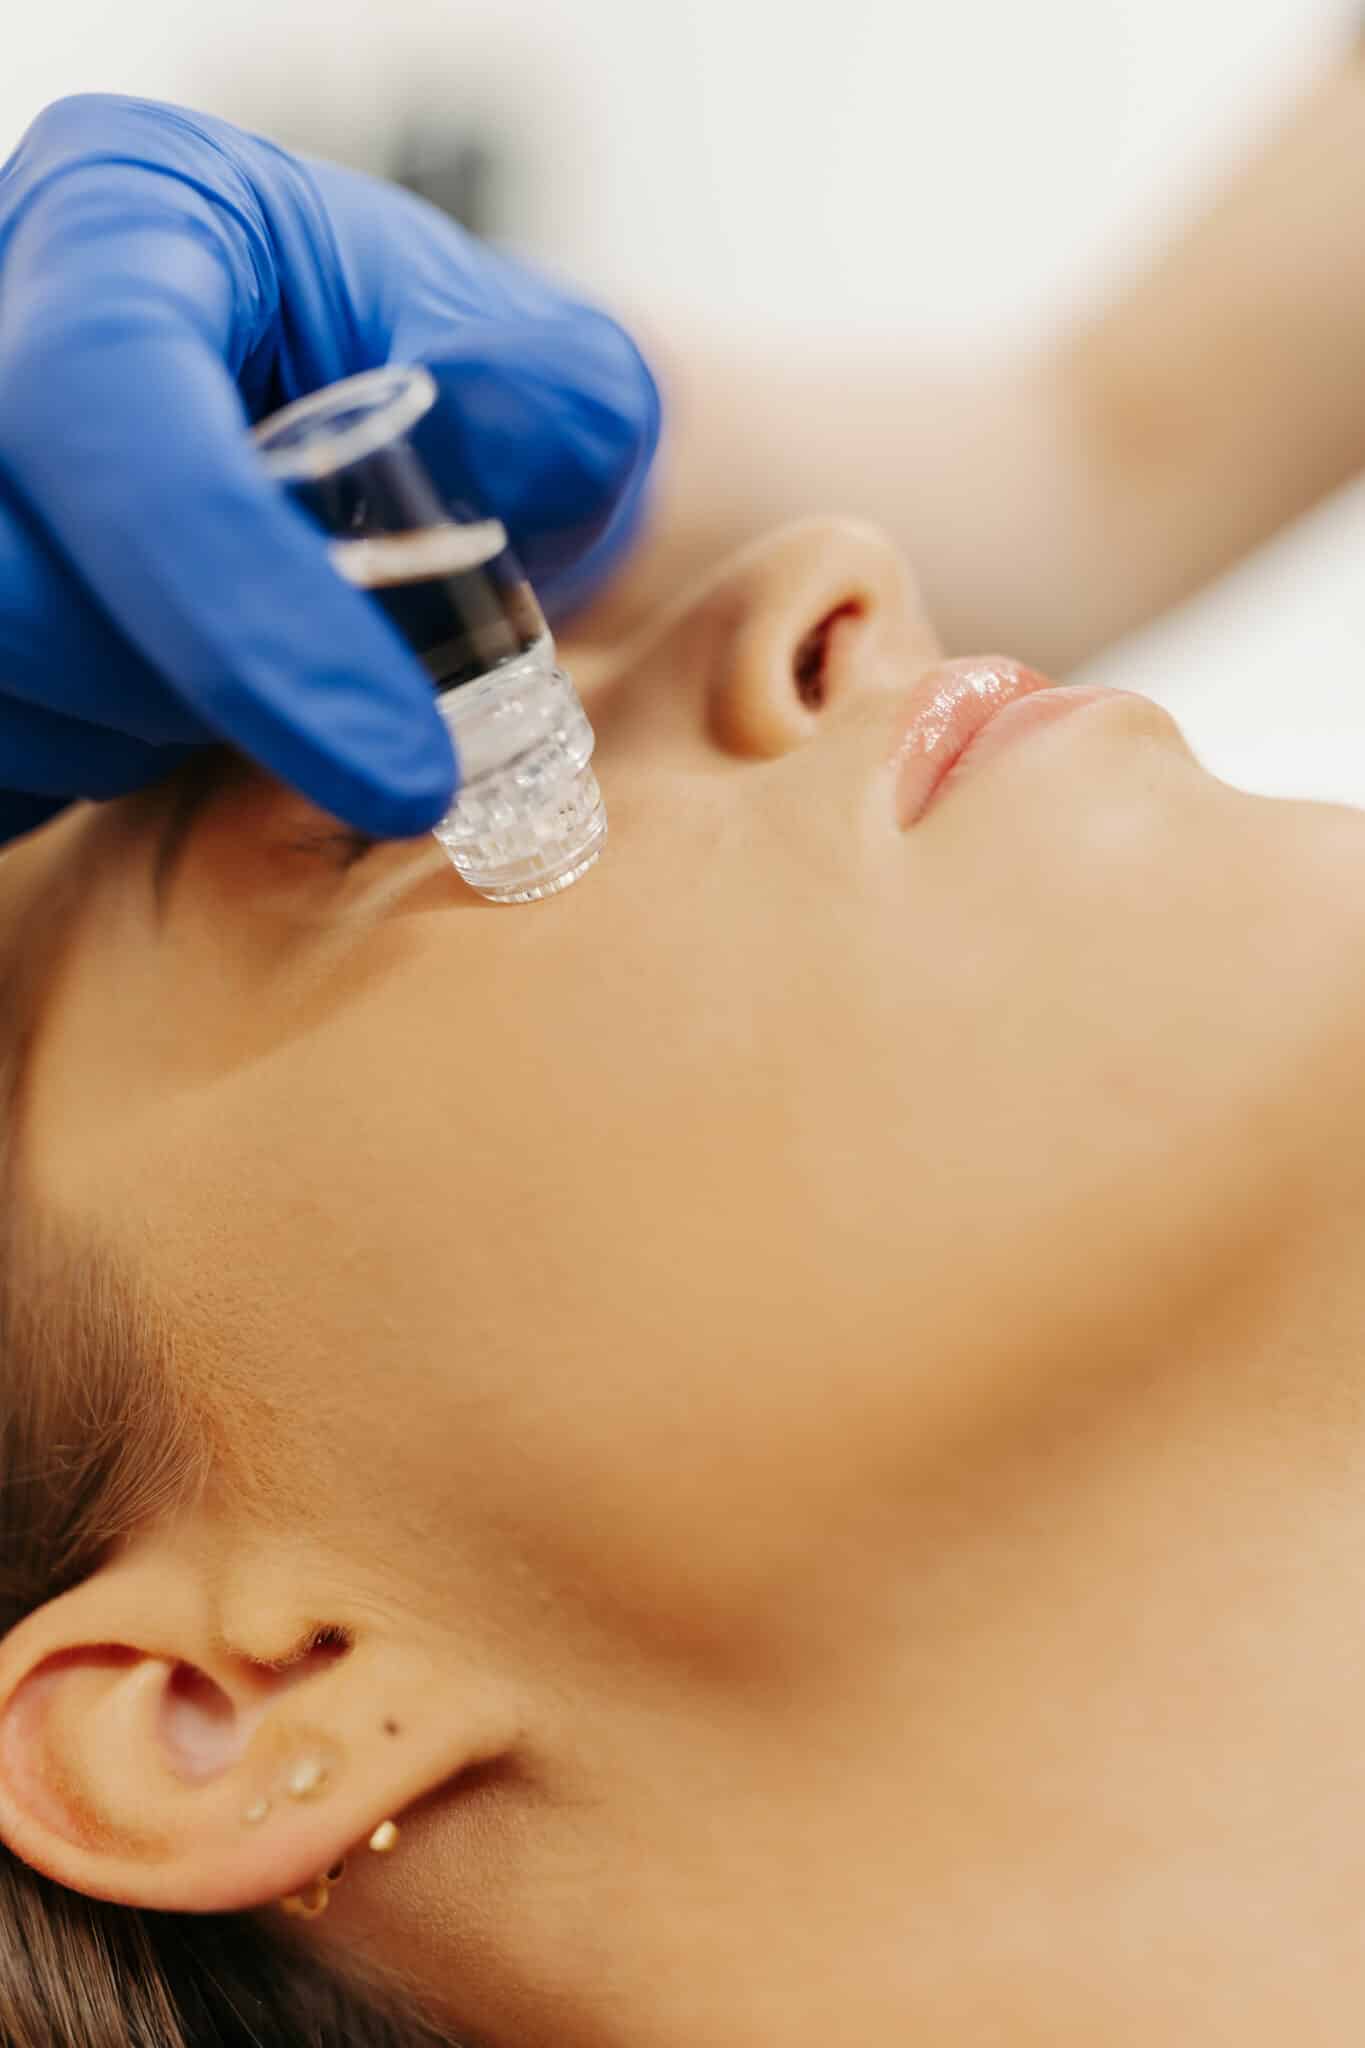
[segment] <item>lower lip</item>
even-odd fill
[[[919,816],[925,815],[950,786],[955,788],[994,757],[1028,740],[1030,736],[1079,710],[1098,702],[1110,702],[1132,694],[1104,686],[1051,686],[1017,698],[1004,706],[969,739],[961,753],[951,762],[929,795]]]

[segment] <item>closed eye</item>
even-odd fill
[[[158,920],[164,915],[166,897],[178,862],[196,824],[220,796],[256,775],[249,765],[225,749],[209,749],[180,772],[174,794],[153,849],[152,880]],[[314,822],[292,835],[284,833],[273,840],[278,849],[329,860],[339,872],[348,872],[382,842],[313,810]],[[299,797],[299,808],[311,808]]]
[[[285,839],[280,843],[288,850],[334,858],[336,865],[346,872],[375,849],[381,842],[373,837],[343,826],[330,829],[307,833]]]

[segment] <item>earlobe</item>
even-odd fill
[[[132,1571],[113,1566],[29,1617],[0,1644],[0,1835],[16,1855],[62,1885],[98,1898],[155,1910],[225,1912],[316,1893],[316,1882],[396,1815],[469,1766],[508,1754],[515,1743],[516,1720],[487,1697],[455,1712],[428,1659],[399,1643],[366,1641],[273,1669],[223,1655],[191,1625],[182,1644],[171,1639],[190,1619],[162,1581],[164,1623],[156,1624],[155,1567],[146,1563]]]

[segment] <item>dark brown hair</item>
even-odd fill
[[[175,1377],[171,1336],[133,1282],[100,1247],[62,1243],[25,1202],[16,1157],[24,1068],[42,986],[62,922],[62,906],[48,897],[0,906],[0,1634],[95,1571],[114,1545],[201,1488],[209,1477],[211,1438]],[[344,1980],[260,1915],[209,1916],[146,1913],[85,1898],[46,1879],[0,1847],[0,2048],[455,2048],[448,2034],[432,2030],[402,2000]]]

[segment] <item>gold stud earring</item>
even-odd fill
[[[395,1822],[390,1819],[381,1823],[373,1832],[369,1838],[368,1845],[371,1851],[377,1854],[386,1854],[391,1852],[397,1844],[399,1831]]]

